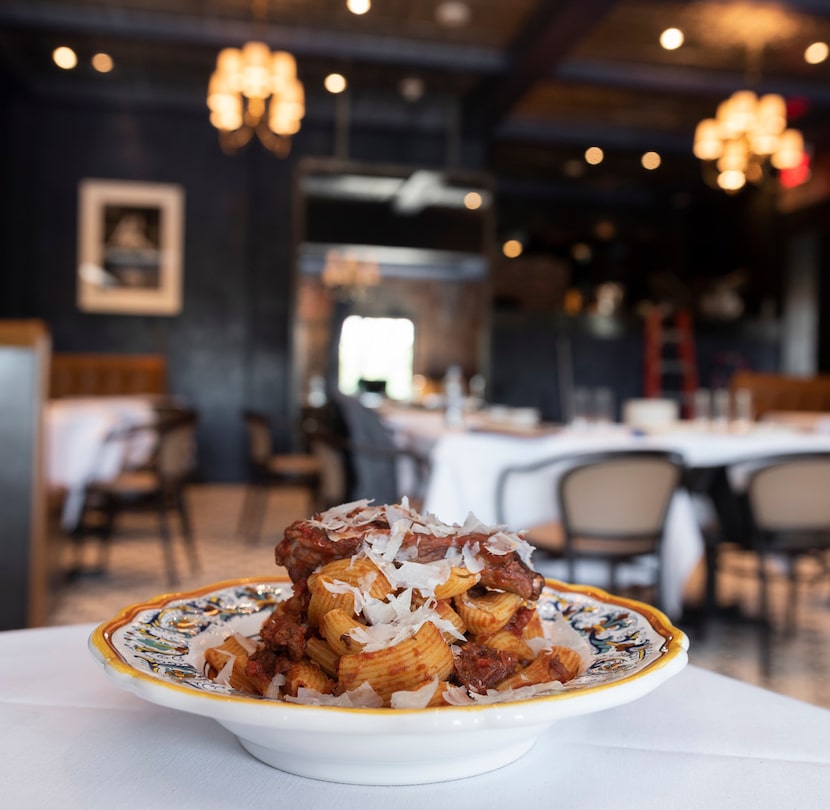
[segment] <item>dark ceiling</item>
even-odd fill
[[[830,62],[809,66],[802,57],[806,46],[816,40],[830,41],[830,0],[799,0],[778,3],[656,0],[468,0],[469,20],[464,26],[441,25],[435,12],[442,0],[375,0],[369,13],[358,17],[346,10],[346,0],[269,0],[265,24],[255,28],[250,0],[4,0],[0,5],[0,63],[18,83],[35,93],[203,108],[207,82],[219,49],[257,37],[295,54],[308,101],[307,121],[334,126],[336,105],[321,84],[329,71],[344,72],[349,82],[351,127],[418,130],[447,138],[448,163],[457,159],[464,136],[475,135],[486,145],[486,166],[518,185],[554,188],[582,172],[581,187],[610,190],[647,184],[683,192],[700,183],[700,169],[690,151],[695,125],[731,93],[746,86],[782,93],[788,100],[792,124],[800,128],[816,154],[830,144]],[[50,59],[57,44],[71,44],[82,60],[74,71],[59,71]],[[675,52],[662,49],[657,38],[668,26],[683,29],[686,43]],[[419,101],[405,101],[398,86],[408,76],[422,79],[426,91]],[[99,49],[113,55],[116,70],[106,75],[94,73],[88,58]],[[607,160],[599,167],[586,167],[580,157],[591,144],[603,147]],[[648,174],[638,165],[641,153],[654,149],[664,157],[660,169]]]

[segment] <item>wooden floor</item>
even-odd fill
[[[830,578],[826,577],[802,588],[798,604],[798,632],[789,638],[783,632],[776,635],[772,675],[765,680],[758,669],[757,628],[751,621],[757,598],[750,560],[733,554],[721,583],[720,599],[736,609],[713,620],[702,638],[693,622],[678,622],[691,638],[690,660],[693,664],[830,709]],[[304,491],[288,489],[272,492],[261,538],[255,545],[235,535],[244,490],[239,486],[192,486],[189,497],[201,563],[199,571],[191,572],[182,548],[177,543],[177,560],[182,579],[179,587],[184,590],[232,578],[267,576],[283,573],[273,562],[273,546],[287,524],[308,514],[311,506]],[[66,584],[57,596],[48,623],[55,625],[105,621],[126,605],[169,591],[154,519],[151,514],[130,516],[122,525],[111,550],[106,575],[98,577],[82,577]],[[777,615],[782,615],[786,596],[782,581],[773,588]],[[91,565],[96,561],[93,546],[84,550]],[[68,565],[70,548],[65,548]]]

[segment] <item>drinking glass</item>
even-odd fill
[[[730,395],[728,389],[716,389],[713,395],[713,422],[717,429],[725,430],[728,426],[730,415]]]
[[[734,418],[739,427],[744,428],[748,428],[754,420],[752,394],[751,390],[743,388],[735,390],[733,400]]]
[[[591,398],[589,390],[584,388],[574,388],[572,396],[572,402],[570,423],[576,427],[582,427],[586,426],[590,415],[591,407]]]
[[[708,426],[712,417],[712,395],[709,389],[703,388],[694,391],[693,406],[694,418],[701,426]]]
[[[615,422],[614,403],[614,396],[612,390],[606,387],[601,387],[594,390],[593,395],[593,419],[597,425],[608,425]]]

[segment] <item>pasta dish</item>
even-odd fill
[[[205,652],[211,678],[238,690],[290,702],[347,707],[419,708],[496,702],[554,693],[584,670],[587,659],[586,641],[559,615],[545,615],[536,607],[545,579],[530,567],[532,549],[520,534],[482,524],[471,515],[463,525],[443,523],[431,515],[418,515],[404,498],[402,504],[374,506],[368,500],[345,504],[289,525],[275,549],[275,562],[287,568],[294,594],[278,604],[262,626],[257,640],[234,634]]]

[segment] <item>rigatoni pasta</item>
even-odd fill
[[[531,549],[521,535],[481,524],[471,516],[463,526],[444,524],[432,516],[421,516],[404,503],[379,507],[363,501],[342,505],[289,526],[275,550],[276,563],[287,566],[294,594],[279,605],[264,623],[257,642],[232,637],[205,654],[210,673],[239,690],[293,702],[331,705],[415,708],[493,701],[554,691],[584,669],[583,653],[547,639],[536,605],[544,580],[530,566]]]

